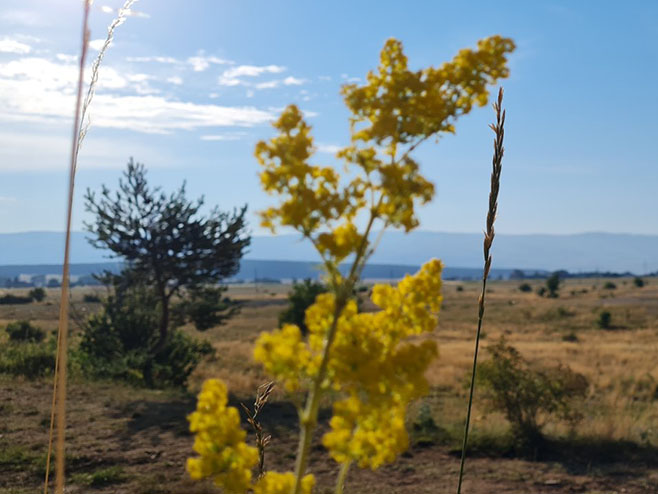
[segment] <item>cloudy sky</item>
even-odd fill
[[[249,203],[253,233],[261,233],[253,213],[271,201],[259,188],[253,149],[257,140],[272,135],[270,123],[287,103],[300,104],[314,128],[318,162],[332,163],[332,154],[348,137],[347,114],[339,94],[341,83],[362,81],[367,71],[376,66],[382,44],[391,35],[402,40],[413,68],[439,64],[484,36],[498,34],[514,38],[519,48],[511,58],[511,78],[504,81],[508,119],[498,230],[505,233],[567,233],[600,231],[658,234],[658,153],[655,146],[658,133],[658,3],[585,1],[499,2],[333,0],[329,2],[244,0],[139,0],[131,17],[118,28],[101,70],[100,84],[90,112],[92,125],[81,153],[76,198],[75,228],[80,230],[84,219],[82,195],[86,187],[114,186],[130,156],[147,165],[151,182],[171,191],[186,179],[190,197],[205,195],[207,202],[227,209]],[[0,232],[64,229],[67,164],[81,18],[80,0],[4,0],[0,7]],[[474,232],[483,230],[490,168],[492,112],[487,106],[458,121],[456,134],[428,144],[417,152],[425,173],[437,186],[437,199],[421,211],[422,230]],[[95,56],[120,1],[96,0],[91,15],[91,60]]]

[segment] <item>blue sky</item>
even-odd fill
[[[74,228],[82,229],[84,189],[115,185],[129,157],[146,164],[151,182],[170,190],[187,180],[189,196],[205,195],[207,203],[227,209],[249,203],[253,233],[262,233],[253,214],[272,200],[260,191],[253,149],[256,140],[273,135],[269,124],[287,103],[297,102],[309,116],[318,149],[315,161],[332,163],[332,151],[348,142],[347,115],[338,91],[342,83],[361,80],[377,63],[382,43],[391,36],[401,39],[413,68],[436,65],[451,58],[461,48],[474,46],[478,39],[495,34],[512,37],[519,47],[510,59],[511,77],[503,82],[508,113],[506,148],[497,230],[502,233],[569,233],[599,231],[658,234],[658,154],[655,147],[658,134],[658,3],[586,1],[489,2],[309,1],[139,0],[132,16],[118,29],[101,71],[101,83],[91,110],[92,125],[80,156]],[[79,0],[4,0],[0,9],[0,232],[63,229],[73,84],[81,18]],[[436,199],[420,211],[422,230],[475,233],[483,229],[489,182],[492,133],[487,127],[493,116],[490,107],[478,109],[458,122],[456,135],[422,146],[417,155],[427,176],[438,186]],[[103,39],[119,0],[96,0],[91,17],[91,40]]]

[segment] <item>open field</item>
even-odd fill
[[[574,427],[549,422],[546,427],[550,445],[541,457],[526,459],[510,458],[503,442],[508,425],[500,414],[491,412],[487,403],[476,395],[472,437],[474,450],[468,462],[464,493],[514,492],[535,493],[635,493],[658,492],[658,280],[652,278],[644,288],[635,287],[631,279],[614,279],[615,289],[604,288],[606,279],[565,280],[556,299],[518,291],[519,282],[493,281],[487,296],[483,348],[503,334],[528,359],[547,364],[561,363],[586,376],[591,384],[582,411],[585,418]],[[251,358],[252,345],[260,332],[275,327],[278,314],[285,306],[287,285],[237,285],[230,288],[229,295],[244,302],[241,313],[225,325],[195,335],[209,340],[217,350],[217,357],[201,365],[192,376],[190,393],[136,389],[117,383],[89,382],[74,376],[70,382],[68,443],[70,492],[181,493],[215,492],[209,484],[190,482],[184,470],[184,460],[193,453],[185,416],[195,407],[195,394],[204,378],[219,377],[227,381],[235,403],[252,401],[256,387],[267,379]],[[409,411],[409,425],[414,446],[394,464],[375,472],[351,470],[346,492],[437,493],[455,492],[459,461],[457,452],[466,402],[464,384],[472,356],[478,282],[445,282],[443,308],[435,335],[441,355],[428,371],[433,391]],[[38,492],[43,475],[51,394],[49,379],[31,381],[6,377],[0,378],[0,494]],[[294,461],[296,442],[296,412],[279,389],[263,415],[263,424],[274,437],[266,458],[268,469],[289,468]],[[55,329],[58,308],[57,291],[50,289],[44,302],[0,307],[0,326],[17,319],[28,319],[48,330]],[[310,468],[323,485],[332,485],[337,469],[317,441]],[[103,293],[103,289],[75,288],[72,297],[75,319],[97,310],[99,304],[81,302],[84,293]],[[421,412],[430,414],[438,428],[429,436],[419,434],[413,427]],[[611,312],[611,328],[603,331],[596,324],[602,310]],[[535,289],[544,281],[528,281]]]

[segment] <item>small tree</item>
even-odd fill
[[[560,272],[554,272],[547,278],[546,283],[546,287],[548,291],[548,296],[552,298],[558,298],[558,293],[560,282]]]
[[[634,285],[639,288],[640,288],[644,287],[645,283],[644,279],[640,277],[635,277],[633,281]]]
[[[117,283],[136,283],[153,289],[154,303],[157,308],[157,337],[149,343],[152,357],[157,356],[166,347],[172,324],[172,301],[176,299],[194,305],[183,312],[197,323],[197,328],[203,330],[223,320],[234,312],[220,295],[216,287],[203,289],[205,285],[214,285],[237,272],[242,255],[251,240],[246,232],[245,214],[246,206],[229,214],[214,207],[206,217],[200,212],[204,202],[203,197],[194,202],[186,199],[185,184],[168,196],[158,188],[148,187],[144,165],[135,163],[131,159],[115,193],[103,185],[100,197],[88,189],[85,198],[87,211],[94,215],[94,221],[84,224],[92,236],[89,240],[93,246],[111,250],[114,256],[124,259],[127,264],[118,281],[115,275],[105,278]],[[224,316],[219,315],[219,311],[225,311]]]
[[[32,289],[28,294],[28,296],[32,298],[34,301],[39,302],[43,301],[46,297],[46,293],[44,289],[40,287],[39,287]]]
[[[205,284],[214,284],[236,273],[244,250],[249,244],[250,240],[246,233],[245,217],[246,205],[239,212],[227,213],[214,208],[206,218],[199,213],[204,203],[203,197],[192,203],[185,196],[185,184],[176,192],[168,196],[158,188],[149,188],[146,179],[146,172],[143,164],[135,164],[131,158],[123,179],[119,181],[119,190],[112,194],[104,185],[99,198],[89,189],[86,194],[86,210],[95,216],[94,222],[84,224],[93,237],[88,240],[94,247],[110,249],[115,255],[127,261],[132,277],[155,287],[160,312],[157,348],[162,348],[166,341],[170,320],[170,311],[172,296],[185,294],[185,290],[195,290]]]

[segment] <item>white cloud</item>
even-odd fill
[[[254,77],[267,73],[280,73],[284,71],[286,67],[274,65],[260,66],[244,65],[234,67],[224,72],[223,76],[230,78],[245,76]]]
[[[27,54],[31,52],[31,47],[28,45],[11,38],[6,37],[0,40],[0,52],[5,53],[13,53],[22,55]]]
[[[178,64],[182,63],[182,62],[172,57],[156,56],[142,56],[138,57],[127,57],[125,61],[132,62],[137,62],[141,63],[146,62],[153,62],[169,64]]]
[[[316,147],[318,152],[322,153],[335,155],[340,149],[342,149],[340,146],[332,144],[324,144],[318,143]]]
[[[0,196],[0,204],[3,203],[7,203],[16,202],[16,197],[6,196]]]
[[[143,18],[150,18],[150,15],[143,12],[137,11],[130,9],[124,11],[124,16],[129,16]],[[103,13],[112,14],[118,13],[118,9],[115,9],[110,6],[105,5],[100,7]]]
[[[68,63],[72,63],[77,61],[78,60],[78,56],[74,55],[64,54],[58,53],[57,55],[56,53],[56,58],[61,61]]]
[[[89,47],[92,49],[96,51],[100,51],[103,46],[105,42],[105,39],[94,39],[96,40],[91,40],[89,43]]]
[[[250,98],[254,97],[255,93],[253,90],[247,90],[245,96],[248,98]]]
[[[248,85],[250,84],[238,78],[242,77],[256,77],[270,73],[279,73],[285,71],[285,67],[276,65],[259,66],[247,65],[241,65],[225,70],[219,78],[218,83],[220,85],[227,86]]]
[[[63,173],[67,171],[70,149],[70,135],[61,128],[47,133],[36,132],[0,132],[0,171],[57,171]],[[128,156],[127,146],[117,145],[117,140],[95,136],[86,140],[79,162],[79,170],[98,169],[124,169]],[[160,148],[149,145],[139,140],[132,140],[129,145],[129,153],[152,166],[175,166],[168,154]],[[10,202],[11,197],[7,197],[6,202]]]
[[[294,76],[289,76],[284,79],[283,82],[284,85],[301,85],[307,82],[305,79],[298,78],[292,77]]]
[[[212,64],[217,64],[221,65],[233,63],[231,61],[212,56],[197,55],[197,56],[187,58],[187,63],[191,65],[194,71],[198,72],[205,71]]]
[[[254,84],[255,89],[270,89],[275,88],[279,86],[281,82],[280,80],[270,80],[272,81],[267,81],[259,83]]]
[[[235,141],[239,140],[247,134],[243,132],[236,132],[234,133],[230,133],[214,135],[203,135],[199,138],[205,141]]]
[[[147,74],[124,74],[108,66],[100,68],[99,87],[91,112],[92,127],[102,127],[129,130],[148,133],[170,133],[175,131],[228,126],[245,127],[262,124],[271,121],[274,115],[271,110],[263,110],[253,107],[235,107],[177,101],[151,94],[155,91],[148,87],[147,82],[152,77]],[[77,73],[75,65],[55,62],[40,58],[23,58],[0,65],[0,120],[8,122],[26,122],[59,123],[63,120],[70,120],[73,106],[73,95]]]
[[[169,77],[165,80],[168,82],[175,85],[181,85],[183,84],[183,80],[181,77],[177,76],[171,76],[173,77]]]

